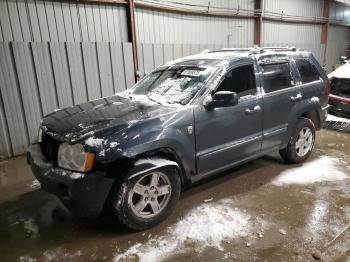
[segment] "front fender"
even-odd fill
[[[131,174],[128,179],[130,180],[131,179],[161,167],[169,166],[173,166],[177,168],[179,172],[180,171],[180,167],[179,167],[178,163],[175,162],[170,160],[159,158],[143,158],[145,159],[140,159],[135,162],[132,169],[131,169],[129,173]]]
[[[152,152],[156,151],[160,149],[169,149],[177,155],[186,174],[188,175],[191,173],[195,172],[195,147],[194,134],[189,134],[186,130],[171,128],[167,128],[169,129],[164,129],[159,132],[153,132],[153,134],[148,133],[146,138],[143,143],[141,134],[139,143],[130,144],[122,150],[124,156],[126,157],[133,158],[148,152]]]
[[[151,152],[156,154],[159,151],[166,149],[176,155],[176,157],[179,161],[180,166],[184,171],[186,176],[189,176],[190,174],[195,172],[195,141],[194,134],[188,132],[187,128],[171,128],[173,127],[160,130],[156,129],[146,130],[148,129],[143,129],[137,133],[128,133],[123,136],[119,137],[118,142],[107,142],[104,147],[97,156],[97,161],[103,165],[108,165],[114,162],[118,159],[125,158],[134,159]],[[112,137],[105,140],[108,141],[113,141]]]

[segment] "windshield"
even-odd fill
[[[202,87],[213,73],[216,68],[214,67],[206,67],[172,66],[174,67],[161,68],[153,72],[145,77],[130,90],[130,95],[146,95],[149,99],[159,103],[178,104],[185,105],[191,101],[191,100]]]

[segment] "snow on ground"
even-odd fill
[[[342,160],[332,157],[326,156],[322,156],[322,157],[306,163],[299,167],[290,169],[283,172],[275,179],[271,182],[274,185],[280,186],[288,184],[308,184],[317,182],[328,181],[335,181],[344,180],[350,177],[340,169],[338,166]]]
[[[329,114],[326,120],[327,121],[332,121],[339,122],[350,123],[350,119],[339,117],[332,115]]]
[[[115,254],[114,261],[124,261],[131,257],[137,256],[141,261],[164,261],[168,256],[179,252],[189,246],[195,246],[199,251],[208,246],[223,250],[222,241],[250,235],[262,229],[253,228],[253,224],[250,215],[234,207],[231,199],[225,199],[218,202],[205,203],[191,210],[184,218],[168,229],[165,235],[152,238],[145,243],[138,243],[132,246],[122,254]]]
[[[62,248],[60,247],[56,248],[48,251],[46,251],[43,253],[44,259],[45,257],[44,261],[70,261],[75,260],[82,255],[82,252],[79,250],[75,252],[68,252]]]

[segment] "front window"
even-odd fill
[[[226,74],[224,79],[219,86],[215,92],[222,91],[228,91],[237,93],[238,97],[241,98],[249,96],[255,95],[257,91],[255,81],[255,76],[254,69],[253,65],[244,65],[231,70]]]
[[[154,71],[145,77],[130,90],[130,95],[142,95],[147,96],[150,100],[161,103],[187,105],[204,85],[217,68],[213,67],[173,66],[171,67],[163,67]]]

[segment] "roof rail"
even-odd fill
[[[261,47],[260,50],[261,52],[270,51],[276,51],[274,52],[283,51],[294,51],[292,52],[298,51],[302,51],[304,50],[295,47],[291,47],[287,46],[288,47]]]
[[[286,46],[288,47],[261,47],[243,48],[223,48],[219,50],[214,50],[210,51],[206,50],[206,51],[211,53],[220,52],[248,52],[252,54],[263,53],[267,51],[275,52],[292,51],[294,52],[299,51],[304,51],[303,49],[294,47],[290,47]]]
[[[239,52],[248,52],[252,50],[252,48],[223,48],[219,50],[214,50],[210,51],[210,53],[221,52],[236,52],[234,51]]]

